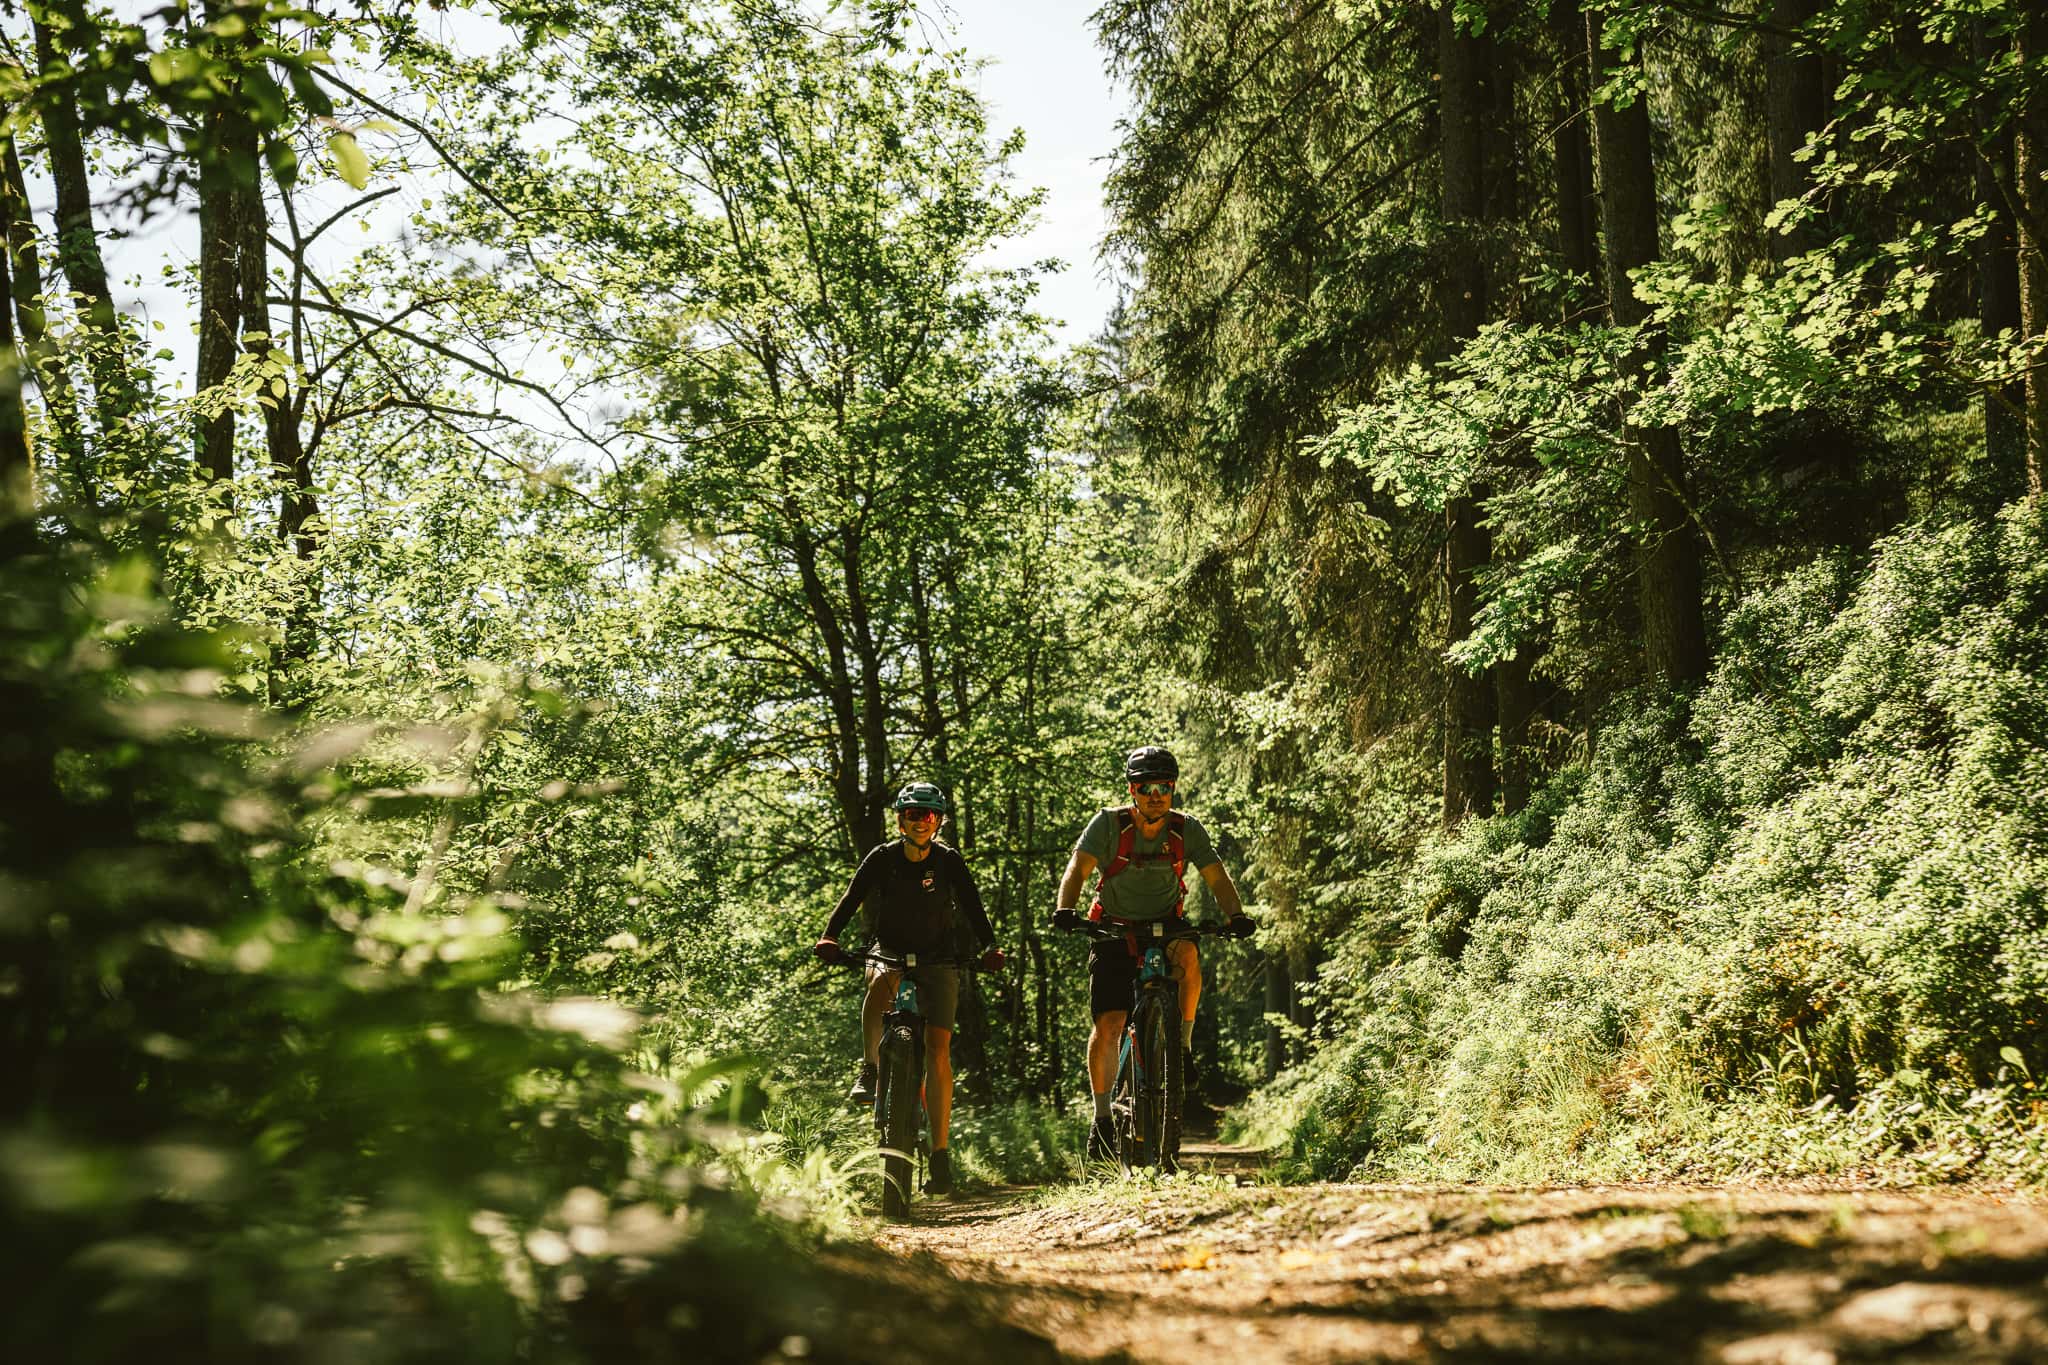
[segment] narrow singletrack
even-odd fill
[[[870,1243],[828,1251],[821,1264],[861,1305],[818,1343],[817,1358],[865,1363],[917,1358],[1008,1365],[1069,1360],[1182,1365],[1209,1358],[1241,1362],[1698,1362],[1716,1365],[1848,1365],[1852,1362],[2048,1362],[2048,1204],[2038,1195],[1989,1189],[1877,1190],[1846,1185],[1476,1187],[1327,1184],[1284,1186],[1260,1179],[1260,1153],[1220,1142],[1199,1114],[1183,1147],[1184,1178],[1102,1178],[1074,1185],[988,1190],[917,1204],[912,1222],[885,1226]]]
[[[923,1303],[1000,1327],[978,1359],[1142,1362],[1235,1361],[1693,1361],[1732,1365],[1844,1365],[1848,1362],[2048,1362],[2048,1208],[2034,1196],[1989,1190],[1899,1191],[1814,1187],[1630,1185],[1526,1188],[1257,1183],[1258,1154],[1210,1140],[1185,1145],[1191,1178],[1162,1182],[1103,1180],[1073,1187],[985,1192],[919,1206],[915,1222],[882,1230],[875,1243]]]
[[[1716,1361],[1734,1365],[1820,1365],[1856,1361],[2048,1361],[2048,1217],[2036,1203],[1994,1194],[1624,1186],[1503,1190],[1347,1185],[1156,1188],[1139,1193],[1108,1185],[1053,1196],[982,1196],[922,1210],[919,1222],[883,1232],[879,1245],[949,1283],[925,1287],[972,1300],[1022,1338],[1043,1340],[1063,1358],[1182,1362],[1222,1348],[1234,1360]]]

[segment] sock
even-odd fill
[[[1110,1106],[1111,1098],[1109,1092],[1092,1092],[1095,1118],[1099,1120],[1105,1120],[1111,1117],[1111,1110]]]
[[[1192,1050],[1192,1037],[1194,1026],[1194,1021],[1190,1019],[1183,1019],[1180,1026],[1181,1032],[1181,1038],[1184,1054]]]

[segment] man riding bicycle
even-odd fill
[[[1077,840],[1059,887],[1054,927],[1076,929],[1082,921],[1077,909],[1086,878],[1099,866],[1102,870],[1088,919],[1113,923],[1148,923],[1164,918],[1185,918],[1185,868],[1191,863],[1209,887],[1234,936],[1250,936],[1256,925],[1244,912],[1238,890],[1214,850],[1210,837],[1198,819],[1172,808],[1178,776],[1178,761],[1164,748],[1145,746],[1130,753],[1124,766],[1131,804],[1098,811]],[[1097,942],[1089,948],[1090,1002],[1093,1024],[1088,1051],[1088,1069],[1094,1115],[1088,1138],[1088,1159],[1115,1159],[1116,1145],[1110,1105],[1119,1043],[1133,996],[1139,961],[1127,944]],[[1202,986],[1198,953],[1193,941],[1177,941],[1165,950],[1179,991],[1182,1053],[1191,1054],[1193,1024]]]
[[[813,950],[828,963],[841,957],[840,937],[858,907],[866,905],[868,930],[884,953],[916,957],[908,970],[916,983],[925,1023],[925,1097],[933,1145],[927,1194],[944,1195],[952,1190],[948,1143],[953,1080],[949,1048],[960,996],[955,943],[956,911],[964,914],[981,950],[980,966],[995,971],[1004,964],[977,887],[960,853],[935,837],[953,807],[944,792],[931,782],[910,782],[892,800],[901,838],[876,847],[865,857]],[[857,1104],[873,1103],[883,1023],[904,973],[870,963],[862,1017],[865,1054],[850,1099]]]

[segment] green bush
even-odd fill
[[[1271,1091],[1260,1103],[1288,1116],[1293,1151],[1305,1170],[1525,1178],[1739,1169],[1756,1158],[1760,1133],[1800,1132],[1786,1153],[1792,1171],[1873,1164],[1940,1178],[1978,1171],[2034,1181],[2046,1177],[2035,1098],[2048,993],[2048,548],[2041,513],[2016,505],[1996,520],[1910,526],[1880,543],[1864,566],[1832,557],[1790,572],[1733,608],[1712,677],[1694,699],[1639,692],[1611,713],[1591,763],[1563,774],[1521,814],[1468,824],[1419,858],[1404,895],[1417,930],[1326,1062]]]
[[[414,912],[405,877],[365,862],[308,863],[306,826],[328,806],[371,801],[330,771],[360,737],[285,734],[274,715],[235,698],[225,679],[234,643],[172,627],[141,563],[108,563],[83,536],[0,522],[0,704],[8,716],[0,797],[0,994],[6,1002],[0,1052],[10,1082],[0,1100],[0,1267],[14,1293],[3,1337],[9,1359],[130,1360],[146,1352],[186,1359],[601,1359],[629,1350],[753,1358],[782,1337],[792,1296],[787,1225],[755,1216],[753,1195],[714,1148],[754,1107],[744,1075],[723,1066],[674,1082],[634,1073],[623,1060],[638,1021],[608,1002],[501,991],[520,959],[504,911],[485,896]]]

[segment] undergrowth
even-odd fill
[[[1714,672],[1695,697],[1640,692],[1611,713],[1590,761],[1561,773],[1521,813],[1468,823],[1419,857],[1403,891],[1412,929],[1406,944],[1354,998],[1336,1001],[1336,1040],[1238,1111],[1233,1132],[1278,1143],[1298,1174],[1441,1179],[1829,1176],[1895,1181],[1994,1180],[2037,1184],[2048,1177],[2048,1030],[2048,539],[2040,512],[2016,505],[1996,520],[1910,526],[1880,543],[1866,561],[1824,557],[1751,594],[1728,614]]]

